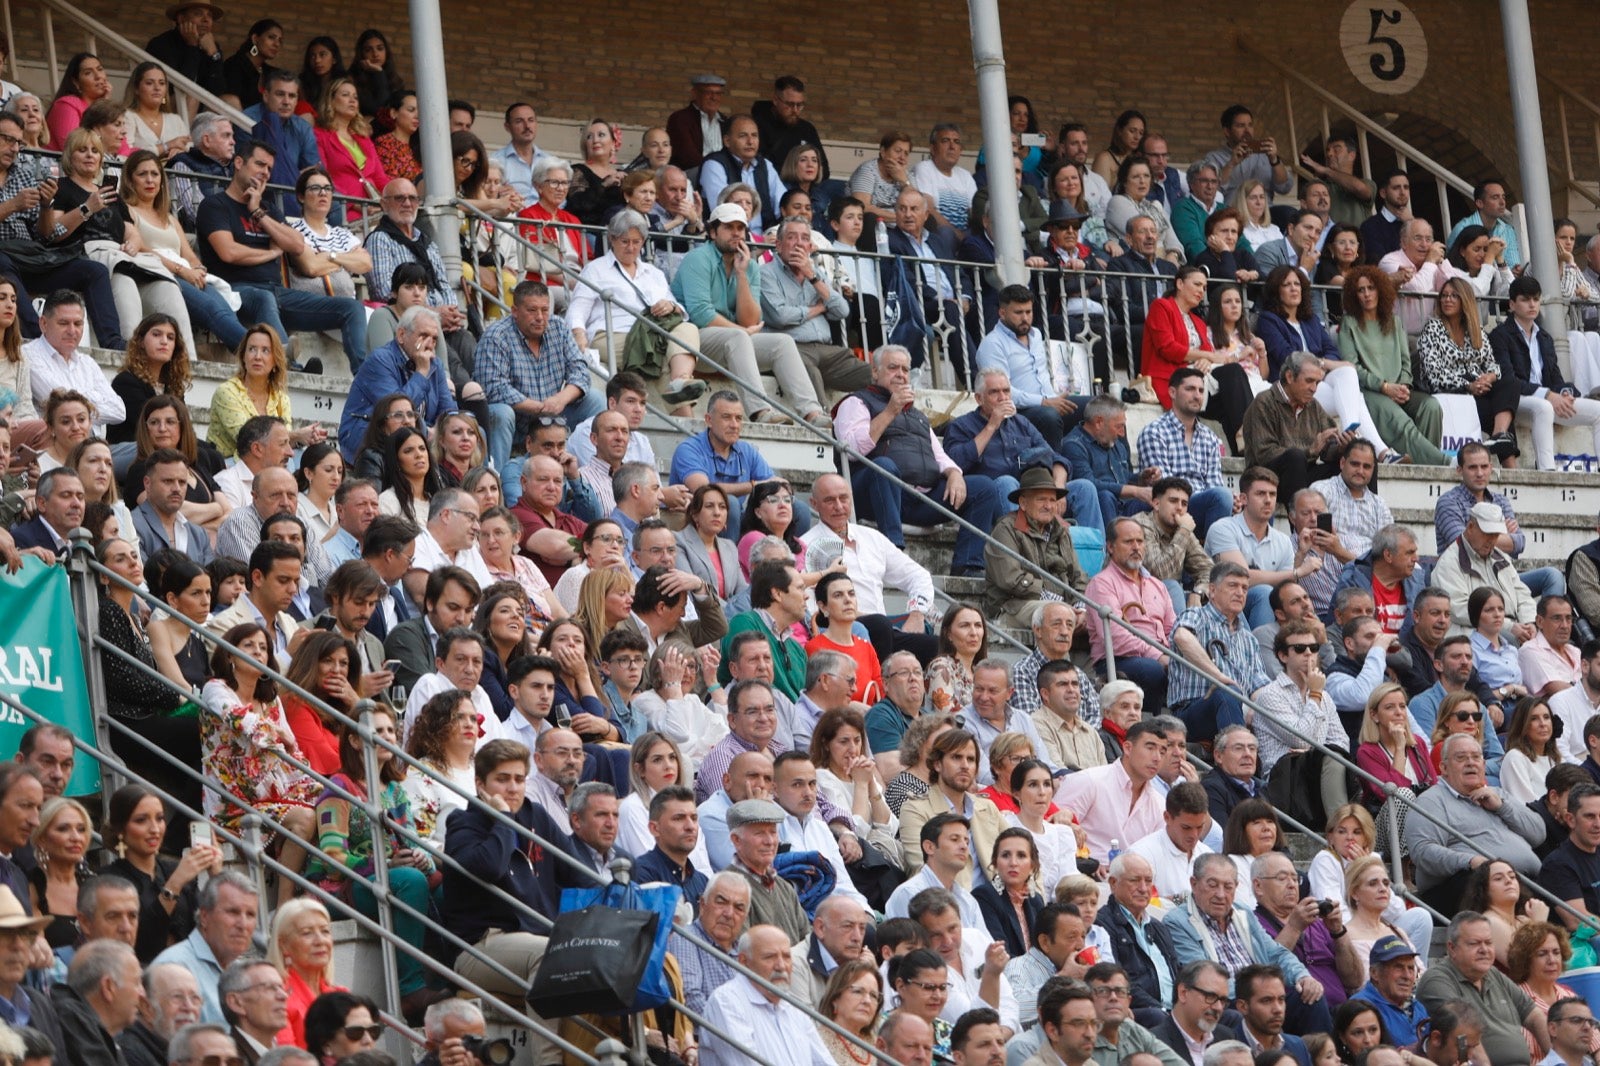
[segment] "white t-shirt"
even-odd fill
[[[920,191],[932,198],[939,213],[957,228],[966,229],[971,204],[977,190],[974,176],[958,165],[947,175],[941,172],[932,160],[924,160],[911,169],[909,176],[911,183]]]

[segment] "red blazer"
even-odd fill
[[[367,137],[353,135],[366,158],[365,166],[358,168],[352,155],[334,131],[317,127],[314,132],[323,167],[327,170],[337,193],[344,196],[365,197],[370,195],[361,182],[368,181],[381,193],[390,180],[383,168],[373,141]],[[351,209],[349,217],[359,217],[359,211]]]
[[[1164,408],[1171,409],[1170,379],[1173,372],[1188,364],[1187,355],[1191,346],[1176,300],[1171,297],[1162,297],[1151,304],[1147,313],[1141,348],[1141,372],[1149,375],[1158,398]],[[1213,351],[1208,326],[1195,312],[1189,312],[1200,339],[1200,348]]]

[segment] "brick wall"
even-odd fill
[[[687,100],[687,75],[711,69],[730,79],[730,106],[740,109],[768,93],[773,74],[795,71],[809,82],[810,116],[827,138],[871,143],[891,123],[921,136],[934,121],[954,118],[971,127],[970,145],[978,143],[975,83],[964,3],[851,5],[839,12],[706,0],[693,4],[649,4],[602,0],[573,5],[442,0],[452,94],[471,98],[491,114],[479,127],[498,134],[492,113],[514,97],[532,98],[547,116],[581,120],[597,114],[634,127],[660,121]],[[1342,5],[1286,0],[1277,3],[1128,5],[1110,0],[1082,0],[1074,4],[1008,3],[1001,6],[1011,89],[1030,96],[1043,120],[1052,126],[1070,117],[1086,122],[1098,147],[1118,110],[1137,105],[1171,141],[1174,159],[1187,159],[1216,145],[1220,108],[1237,99],[1256,109],[1260,126],[1287,142],[1288,131],[1282,84],[1274,71],[1234,46],[1240,38],[1279,57],[1371,115],[1396,112],[1424,118],[1422,148],[1446,154],[1463,139],[1516,185],[1518,176],[1497,5],[1482,0],[1408,0],[1429,38],[1429,70],[1417,88],[1404,96],[1380,96],[1358,86],[1337,47]],[[1576,0],[1530,0],[1538,62],[1600,99],[1593,57],[1600,52],[1600,31],[1592,4]],[[330,31],[349,44],[366,24],[386,27],[407,70],[411,43],[398,4],[376,0],[346,0],[334,9],[314,0],[278,0],[270,9],[288,27],[288,50],[297,57],[310,35]],[[84,9],[137,41],[149,36],[148,9],[107,0],[84,0]],[[1320,114],[1308,92],[1296,90],[1297,130],[1302,145],[1320,133]],[[21,55],[40,54],[37,25],[23,12],[16,25]],[[235,3],[226,30],[230,51],[254,12]],[[1590,174],[1598,168],[1587,122],[1573,148]],[[1551,96],[1544,119],[1552,158],[1559,158],[1559,129]],[[77,39],[61,31],[62,49],[70,53]]]

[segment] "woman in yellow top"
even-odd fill
[[[281,418],[289,428],[293,445],[303,448],[327,438],[324,427],[314,423],[296,430],[292,425],[290,399],[286,389],[288,363],[285,351],[275,331],[266,325],[257,325],[247,331],[238,349],[239,370],[236,375],[218,386],[213,396],[207,438],[224,457],[236,456],[236,440],[239,429],[252,417],[267,415]]]

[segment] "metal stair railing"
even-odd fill
[[[370,886],[379,901],[380,922],[362,917],[352,906],[250,846],[241,835],[218,829],[228,842],[252,854],[255,862],[314,892],[316,897],[342,913],[349,913],[363,929],[377,933],[391,961],[395,950],[404,951],[435,972],[483,998],[504,1004],[504,998],[461,979],[455,971],[393,935],[386,907],[397,907],[461,952],[468,952],[502,976],[519,983],[521,977],[478,952],[475,945],[467,944],[437,922],[391,896],[382,882],[386,872],[377,878],[381,884]],[[546,926],[553,923],[524,902],[479,879],[446,854],[437,852],[410,827],[395,822],[377,805],[376,792],[370,797],[358,797],[291,757],[290,764],[343,799],[361,805],[374,826],[392,831],[411,845],[428,850],[440,864],[447,865],[505,903]],[[290,682],[283,674],[261,666],[262,672],[276,681],[284,692],[294,693],[341,725],[357,730],[363,739],[369,788],[377,781],[376,748],[381,746],[407,765],[409,771],[422,773],[445,787],[454,787],[431,768],[372,732],[368,717],[374,704],[366,699],[356,706],[363,711],[362,721],[357,721]],[[314,844],[293,836],[282,824],[233,795],[192,767],[183,766],[175,757],[108,716],[97,716],[97,731],[108,724],[166,762],[270,828],[301,843],[308,853],[337,868],[339,864]],[[605,883],[599,874],[474,796],[466,797],[469,805],[545,849],[553,857],[598,884]],[[153,606],[161,606],[152,596],[88,557],[87,531],[75,533],[73,569],[81,570],[84,585],[97,578],[116,583]],[[844,1038],[888,1061],[881,1052],[820,1015],[807,1003],[799,1001],[731,959],[730,965],[769,991],[777,993]],[[188,697],[194,695],[116,646],[108,643],[90,628],[92,651],[112,653],[148,676]],[[739,1052],[752,1053],[678,999],[669,1004],[704,1029],[710,1029]],[[528,1025],[564,1050],[583,1057],[582,1053],[514,1009],[505,1011],[516,1023]],[[135,777],[104,741],[99,745],[106,755],[75,739],[76,744],[122,774]],[[247,655],[182,615],[172,615],[207,641],[241,658]],[[206,821],[204,814],[144,782],[183,813]],[[721,951],[679,923],[673,929],[704,950]],[[626,883],[632,864],[619,859],[610,866],[615,880]],[[386,870],[386,856],[374,849],[375,873]],[[580,1018],[577,1022],[594,1036],[609,1036]],[[82,597],[86,607],[94,607],[91,589]],[[27,711],[31,720],[42,721],[42,717]]]
[[[147,51],[66,0],[38,0],[46,48],[46,60],[52,84],[58,83],[61,76],[56,47],[54,19],[58,14],[89,33],[87,51],[98,53],[96,42],[103,39],[118,52],[137,63],[158,61]],[[241,111],[193,81],[163,64],[163,68],[172,89],[181,92],[206,110],[217,112],[247,130],[252,124]],[[14,52],[18,38],[12,31],[12,16],[10,0],[3,0],[3,19]],[[17,56],[13,53],[12,62],[16,64]]]
[[[1589,134],[1596,152],[1600,157],[1600,106],[1562,80],[1540,69],[1537,77],[1555,91],[1563,154],[1564,173],[1551,166],[1549,171],[1561,180],[1562,187],[1583,197],[1593,207],[1600,207],[1600,169],[1587,181],[1579,177],[1574,163],[1572,139],[1573,120],[1569,113],[1569,101],[1581,112],[1585,112],[1590,124]]]

